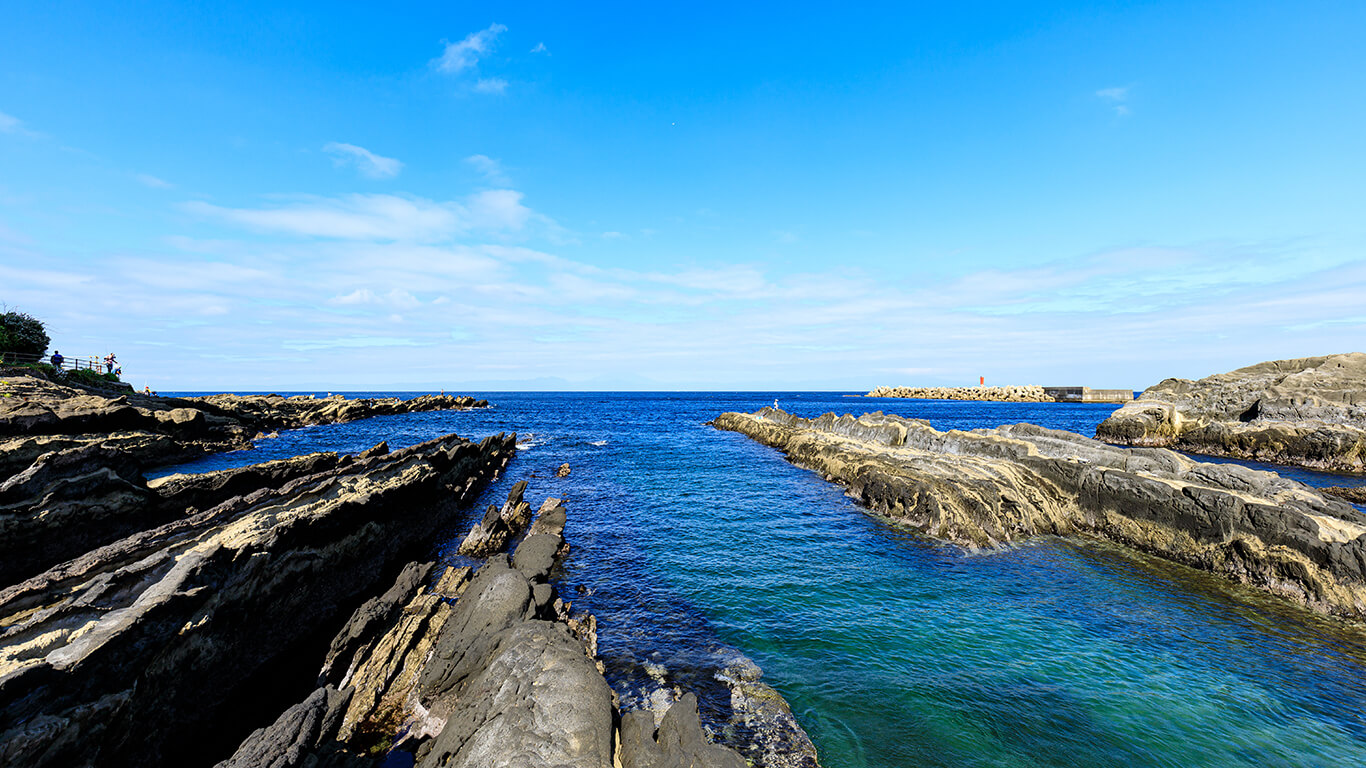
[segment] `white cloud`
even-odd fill
[[[222,207],[198,201],[185,203],[182,207],[190,213],[239,225],[258,231],[277,232],[303,236],[360,240],[407,240],[424,241],[444,239],[466,227],[462,209],[459,205],[387,195],[354,194],[336,198],[310,198],[297,203],[268,209],[243,209]]]
[[[133,176],[139,183],[152,188],[161,189],[173,189],[175,185],[152,175],[139,173]]]
[[[375,179],[393,178],[399,174],[404,164],[398,160],[377,155],[362,147],[345,143],[331,142],[323,146],[323,151],[332,155],[336,166],[353,166],[364,176]]]
[[[476,231],[511,234],[519,232],[534,222],[539,229],[553,236],[561,230],[551,219],[535,212],[522,203],[523,193],[508,188],[476,192],[459,201],[437,202],[421,198],[379,194],[354,194],[331,198],[307,197],[296,202],[267,208],[230,208],[197,201],[182,203],[181,208],[191,214],[240,226],[260,232],[278,232],[297,236],[365,241],[441,242]]]
[[[474,90],[481,93],[501,93],[505,92],[509,82],[501,78],[481,78],[474,84]]]
[[[1131,108],[1124,102],[1128,101],[1130,86],[1117,86],[1099,89],[1094,93],[1101,100],[1111,104],[1114,113],[1118,116],[1123,117],[1131,114]]]
[[[543,53],[547,55],[551,55],[550,54],[544,42],[538,42],[537,45],[530,50],[530,53]]]
[[[606,231],[601,234],[601,238],[611,240],[623,239],[627,237],[625,234],[617,231]]]
[[[42,135],[25,127],[24,121],[5,113],[0,112],[0,133],[15,135],[33,138],[37,138]]]
[[[447,44],[442,56],[432,61],[432,66],[439,71],[451,74],[457,74],[476,65],[480,57],[491,49],[499,34],[507,30],[506,26],[496,23],[483,30],[472,33],[459,42]]]
[[[477,154],[465,158],[465,162],[471,166],[491,183],[506,186],[509,182],[500,162],[481,154]]]

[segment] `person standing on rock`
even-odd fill
[[[115,354],[111,352],[103,359],[106,367],[107,373],[113,373],[115,368],[116,358]]]
[[[53,367],[60,371],[64,362],[64,358],[58,350],[54,350],[50,360]]]

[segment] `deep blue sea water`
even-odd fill
[[[468,393],[491,400],[487,410],[403,415],[294,431],[258,441],[256,449],[205,458],[177,470],[205,471],[323,450],[355,452],[385,439],[395,448],[451,431],[471,437],[516,430],[524,449],[484,501],[498,502],[516,480],[529,479],[533,503],[553,494],[568,499],[570,552],[559,585],[564,597],[599,616],[600,651],[612,682],[629,705],[661,685],[701,691],[708,720],[719,730],[728,704],[716,674],[743,653],[763,667],[765,680],[785,695],[828,766],[1366,766],[1366,636],[1201,573],[1095,542],[1049,538],[978,554],[930,541],[866,513],[839,489],[746,438],[704,426],[716,414],[773,404],[802,416],[880,410],[929,420],[936,428],[974,428],[1026,421],[1087,434],[1116,406],[1103,404],[1018,404],[852,398],[838,393]],[[438,532],[435,555],[449,560],[477,510],[453,530]],[[1297,479],[1317,484],[1362,485],[1366,479],[1298,472]],[[572,465],[569,478],[553,476],[563,461]]]

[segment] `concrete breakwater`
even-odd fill
[[[1042,386],[1024,385],[1020,386],[988,387],[892,387],[880,386],[868,393],[867,397],[879,397],[956,400],[1017,402],[1055,402],[1056,398],[1048,395]]]
[[[990,546],[1042,534],[1096,536],[1279,595],[1326,614],[1358,620],[1366,617],[1366,517],[1348,504],[1275,474],[1232,465],[1204,464],[1162,449],[1120,449],[1076,434],[1024,424],[967,432],[934,430],[924,422],[876,413],[858,417],[830,414],[809,420],[767,408],[752,414],[726,413],[714,419],[715,427],[738,432],[783,451],[789,460],[844,486],[867,506],[936,537],[969,546]]]
[[[1021,385],[997,387],[892,387],[880,386],[868,393],[867,397],[881,397],[978,401],[1021,402],[1089,402],[1093,403],[1126,402],[1133,400],[1133,391],[1118,389],[1094,389],[1082,386],[1053,386]]]

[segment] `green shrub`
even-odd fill
[[[23,312],[8,310],[0,314],[0,351],[11,352],[28,355],[41,356],[46,352],[50,339],[41,321]]]
[[[89,385],[99,386],[108,383],[116,383],[120,381],[118,377],[111,373],[100,373],[96,371],[88,369],[68,370],[65,375],[70,380]]]

